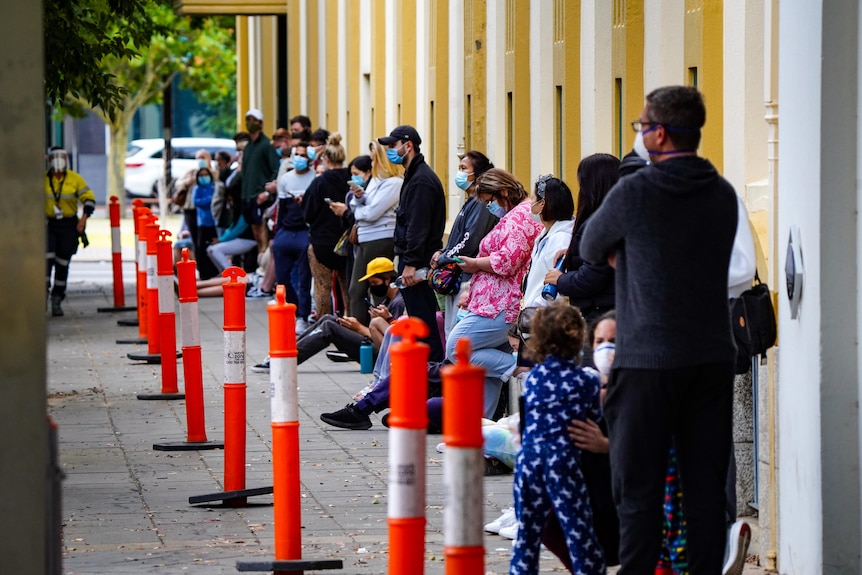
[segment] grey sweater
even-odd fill
[[[727,293],[728,267],[737,224],[737,200],[732,186],[722,178],[708,160],[691,155],[666,160],[646,167],[620,180],[609,193],[599,210],[587,222],[581,243],[581,255],[588,262],[605,262],[611,253],[616,252],[616,296],[617,324],[615,368],[668,369],[720,362],[733,363],[735,356]]]

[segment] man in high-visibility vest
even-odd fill
[[[48,156],[50,167],[46,173],[44,183],[47,247],[46,260],[46,284],[50,292],[52,316],[63,316],[61,304],[65,296],[69,264],[72,256],[76,253],[80,236],[84,234],[88,217],[93,214],[95,207],[95,196],[83,178],[77,173],[68,169],[68,155],[62,147],[52,147]],[[78,203],[83,204],[83,216],[78,217]],[[54,271],[54,280],[52,289],[51,280],[52,267]]]

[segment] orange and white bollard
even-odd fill
[[[456,364],[441,369],[443,388],[443,426],[446,449],[444,455],[444,482],[447,499],[444,511],[444,538],[445,574],[450,575],[484,575],[483,490],[483,437],[481,427],[485,370],[468,362],[471,354],[469,338],[461,338],[456,344]]]
[[[225,437],[224,444],[224,484],[225,492],[208,495],[189,497],[189,503],[201,503],[219,500],[232,507],[246,506],[248,496],[273,493],[273,487],[245,489],[246,437],[246,356],[245,283],[237,280],[247,275],[243,269],[234,266],[223,271],[222,276],[230,279],[222,285],[224,294],[224,426]]]
[[[146,323],[147,339],[147,354],[128,353],[127,357],[132,360],[145,361],[149,363],[160,363],[160,343],[158,323],[158,301],[157,266],[157,251],[156,242],[158,238],[159,227],[156,216],[151,216],[142,224],[140,230],[143,236],[145,245],[145,271],[146,277],[145,314],[142,320]]]
[[[198,302],[196,283],[196,261],[189,259],[189,250],[185,247],[182,251],[182,261],[177,263],[180,318],[182,342],[184,385],[186,398],[187,441],[183,442],[169,442],[154,444],[153,449],[163,451],[209,450],[224,448],[224,443],[216,441],[208,441],[205,428],[204,400]]]
[[[117,340],[118,344],[136,343],[147,344],[147,328],[145,311],[146,295],[146,272],[145,263],[146,255],[145,251],[146,247],[142,230],[143,222],[149,222],[148,218],[152,216],[151,211],[145,207],[143,200],[135,199],[132,210],[133,216],[135,244],[135,280],[136,290],[135,297],[137,312],[135,319],[121,319],[116,321],[119,326],[138,326],[138,339]]]
[[[305,570],[343,569],[343,562],[339,560],[302,560],[301,529],[300,457],[297,380],[297,356],[295,326],[296,305],[285,303],[285,287],[279,284],[276,290],[276,303],[267,307],[269,322],[272,444],[274,494],[275,561],[237,562],[238,571],[273,571],[278,574],[301,573]]]
[[[122,265],[122,257],[120,227],[120,207],[118,198],[111,195],[109,207],[109,214],[111,234],[112,255],[113,289],[113,307],[104,307],[96,309],[99,312],[135,311],[138,307],[126,307]]]
[[[391,387],[389,424],[390,428],[388,510],[389,542],[389,574],[418,575],[424,572],[425,503],[426,499],[425,473],[426,439],[428,420],[426,404],[427,392],[427,362],[430,350],[428,345],[416,341],[429,335],[429,327],[417,318],[404,318],[392,325],[393,335],[402,339],[391,346]]]
[[[186,395],[179,392],[178,385],[177,353],[176,346],[176,327],[173,285],[174,281],[173,272],[173,259],[171,242],[168,238],[172,233],[167,230],[159,230],[156,243],[157,257],[157,305],[158,309],[157,324],[157,329],[159,333],[160,349],[161,377],[162,381],[161,394],[138,394],[137,398],[143,400],[176,399],[184,399]]]

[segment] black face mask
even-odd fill
[[[388,293],[389,287],[388,283],[381,283],[383,284],[369,286],[369,290],[372,295],[376,297],[384,297]]]

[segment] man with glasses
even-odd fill
[[[394,235],[394,252],[398,259],[398,271],[403,283],[402,294],[409,315],[421,319],[428,325],[430,332],[426,342],[431,346],[429,361],[443,361],[444,353],[436,318],[438,306],[434,292],[424,277],[416,277],[418,270],[425,268],[426,274],[434,252],[442,248],[442,239],[445,223],[445,194],[439,178],[426,163],[420,151],[421,138],[415,129],[408,124],[394,128],[389,136],[378,138],[380,144],[388,147],[387,156],[392,163],[404,165],[406,169],[396,216]]]
[[[721,573],[725,542],[725,483],[731,446],[732,406],[735,349],[731,332],[727,290],[728,268],[738,220],[737,199],[732,187],[707,160],[696,155],[707,113],[700,93],[692,87],[670,86],[651,91],[639,119],[631,124],[637,133],[636,149],[652,163],[619,181],[587,224],[581,243],[581,256],[591,262],[607,261],[616,267],[616,299],[617,321],[616,351],[605,407],[610,433],[610,449],[614,494],[620,518],[620,575],[654,572],[661,542],[664,491],[669,449],[675,447],[682,479],[690,571],[697,573]]]

